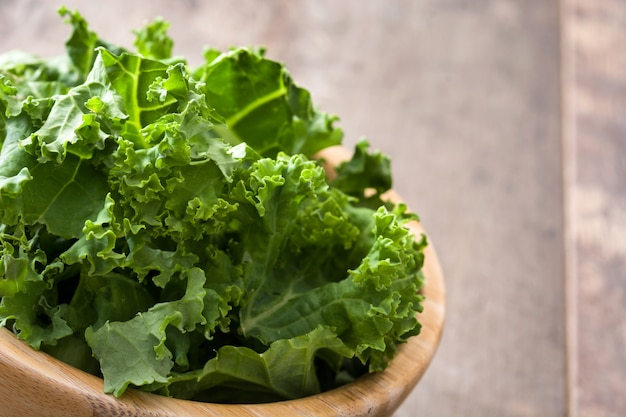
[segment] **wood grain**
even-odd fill
[[[626,415],[626,256],[626,165],[623,160],[626,153],[626,3],[618,0],[578,0],[565,2],[569,38],[568,42],[573,70],[566,84],[571,91],[570,95],[574,138],[575,178],[572,197],[576,255],[574,266],[577,311],[574,320],[577,326],[573,363],[576,368],[572,382],[574,393],[572,415],[596,417],[614,417]]]

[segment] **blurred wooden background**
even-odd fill
[[[69,31],[55,12],[61,4],[81,11],[101,37],[132,47],[132,30],[160,15],[170,22],[176,53],[199,63],[203,46],[266,45],[269,56],[285,63],[298,83],[311,91],[318,106],[340,116],[349,146],[363,136],[393,157],[397,189],[421,216],[439,252],[446,277],[448,296],[447,324],[441,347],[429,371],[396,416],[539,416],[626,416],[626,49],[626,2],[620,0],[317,0],[227,1],[109,0],[105,2],[86,1],[0,0],[0,52],[18,48],[48,56],[60,54]]]

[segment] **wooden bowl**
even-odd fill
[[[42,416],[52,417],[107,416],[166,417],[197,417],[212,416],[245,417],[322,416],[326,417],[391,416],[413,389],[428,367],[438,347],[444,324],[445,296],[443,276],[437,255],[431,241],[425,252],[425,263],[423,269],[425,277],[423,312],[418,316],[422,326],[421,332],[399,348],[398,354],[384,371],[366,375],[347,385],[316,395],[300,399],[264,404],[237,405],[205,403],[173,399],[129,388],[120,399],[103,393],[103,381],[99,378],[67,365],[44,353],[34,350],[6,329],[0,329],[0,414],[5,417]],[[321,154],[331,165],[346,158],[345,150],[332,149]],[[418,236],[424,232],[420,224],[414,222],[407,226]],[[400,197],[391,191],[388,198],[400,202]]]

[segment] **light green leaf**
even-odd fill
[[[4,223],[15,225],[19,220],[29,224],[41,223],[47,225],[50,232],[65,238],[80,236],[86,219],[94,219],[102,208],[107,190],[106,179],[103,175],[83,160],[74,156],[68,156],[63,164],[47,163],[39,163],[18,144],[21,138],[29,134],[32,128],[26,115],[22,115],[8,122],[5,142],[0,153],[0,213]],[[88,178],[89,183],[83,182]]]
[[[223,116],[230,131],[223,137],[233,144],[243,141],[265,156],[275,156],[280,151],[290,154],[303,153],[309,156],[323,148],[339,144],[342,137],[341,131],[333,126],[334,118],[314,109],[308,91],[296,86],[282,64],[263,57],[264,51],[245,48],[236,48],[217,57],[213,54],[208,54],[206,64],[195,71],[196,77],[204,83],[202,89],[210,106]]]
[[[409,232],[397,222],[397,217],[382,208],[375,214],[374,243],[356,270],[346,271],[346,279],[312,288],[302,287],[299,283],[308,271],[302,268],[273,271],[259,287],[274,288],[273,299],[260,291],[250,300],[242,312],[241,327],[247,336],[260,338],[266,345],[278,339],[289,338],[308,333],[314,328],[314,323],[324,323],[332,328],[340,339],[356,353],[364,364],[371,359],[370,366],[372,370],[383,369],[396,352],[395,341],[404,339],[419,332],[416,314],[421,309],[420,304],[422,297],[418,292],[424,282],[420,272],[424,257],[419,252],[426,242],[417,243]],[[281,284],[280,279],[287,280],[288,284]]]
[[[120,96],[111,89],[107,80],[102,59],[98,58],[85,83],[71,89],[67,94],[57,97],[49,115],[43,126],[30,137],[21,141],[29,152],[39,156],[40,162],[53,160],[61,164],[68,151],[85,159],[90,159],[96,150],[102,150],[105,146],[105,141],[109,135],[116,135],[122,120],[127,117],[121,109],[122,105]]]
[[[107,195],[102,209],[95,220],[86,220],[82,231],[83,235],[66,251],[60,255],[61,259],[68,265],[83,263],[85,260],[89,265],[89,274],[94,275],[104,275],[123,265],[126,258],[126,254],[116,252],[116,240],[120,230],[116,230],[117,223],[113,211],[115,203],[109,195]]]
[[[169,23],[165,22],[162,18],[157,18],[150,24],[145,26],[143,29],[134,31],[136,37],[135,44],[138,53],[148,58],[155,59],[165,59],[170,58],[173,46],[173,41],[167,34],[167,30],[169,27]]]
[[[21,111],[21,106],[16,96],[18,90],[15,87],[9,79],[4,75],[0,73],[0,128],[4,128],[7,117],[13,117],[18,115]],[[0,145],[3,143],[0,140]]]
[[[8,218],[14,220],[18,212],[26,224],[33,224],[40,223],[45,224],[50,232],[65,238],[80,237],[86,219],[95,219],[103,206],[107,190],[106,181],[102,174],[79,158],[68,155],[63,164],[59,165],[52,163],[38,164],[29,170],[30,179],[21,183],[21,192],[18,196],[4,195],[0,188],[0,208],[12,213]],[[12,178],[24,178],[25,174],[22,167]],[[90,178],[89,186],[83,183],[82,178]]]
[[[58,11],[59,15],[66,18],[67,22],[72,25],[72,34],[66,42],[66,48],[67,54],[78,73],[79,80],[84,79],[90,71],[97,57],[96,48],[100,47],[104,47],[118,54],[122,52],[122,49],[98,38],[97,34],[89,29],[87,21],[76,11],[71,11],[63,5]]]
[[[272,343],[266,351],[259,353],[245,347],[225,346],[218,350],[216,357],[208,361],[202,370],[171,377],[168,383],[167,391],[169,395],[188,399],[199,398],[210,401],[249,402],[265,402],[271,400],[293,399],[315,394],[320,392],[320,385],[315,370],[315,362],[320,350],[330,351],[344,357],[349,357],[354,353],[342,343],[331,330],[325,327],[318,327],[307,334],[287,340],[280,340]],[[229,392],[225,398],[214,397],[220,393],[220,387],[226,388]]]
[[[141,132],[143,127],[153,122],[161,116],[176,109],[178,102],[174,97],[168,97],[162,101],[153,99],[153,95],[148,93],[156,80],[166,78],[168,65],[164,63],[128,53],[123,53],[118,56],[106,49],[100,48],[99,52],[107,69],[107,73],[113,88],[123,99],[125,112],[128,118],[121,133],[124,138],[131,141],[139,148],[146,148],[147,144]]]
[[[85,334],[86,339],[100,363],[105,383],[105,392],[120,396],[130,384],[139,386],[156,382],[166,382],[168,374],[173,366],[172,354],[165,344],[168,326],[173,326],[182,332],[193,331],[197,325],[202,325],[205,321],[203,314],[205,291],[203,287],[205,280],[204,273],[196,268],[189,270],[187,277],[187,289],[185,295],[179,300],[156,304],[147,311],[126,322],[108,322],[98,329],[88,328]]]
[[[332,185],[340,189],[346,193],[362,199],[371,198],[376,198],[376,207],[381,206],[380,195],[390,189],[392,185],[391,163],[388,157],[379,152],[368,153],[369,142],[365,141],[361,141],[356,145],[355,150],[351,160],[342,163],[336,168],[337,174],[333,180]],[[371,196],[366,196],[365,194],[372,191],[376,193]]]

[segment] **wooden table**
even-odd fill
[[[198,62],[204,44],[224,48],[234,44],[266,45],[269,56],[285,63],[299,84],[311,90],[319,107],[341,116],[348,146],[363,136],[393,157],[397,189],[420,214],[439,251],[445,273],[448,295],[447,327],[434,365],[396,416],[591,416],[626,416],[626,108],[626,2],[619,0],[473,0],[326,0],[220,1],[112,0],[101,2],[31,0],[20,2],[0,1],[0,52],[17,47],[49,56],[60,53],[68,31],[54,12],[59,4],[80,9],[100,35],[125,46],[133,46],[131,30],[161,14],[170,22],[176,52]]]

